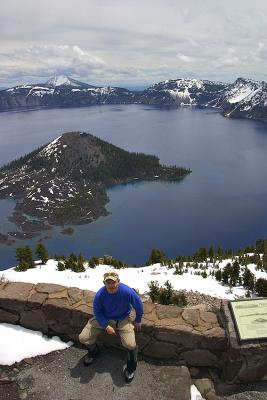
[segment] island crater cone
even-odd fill
[[[16,204],[13,214],[9,219],[17,224],[20,229],[30,235],[44,229],[49,229],[50,225],[83,224],[91,222],[102,215],[108,215],[105,206],[109,200],[105,190],[109,186],[139,180],[180,180],[192,171],[182,167],[161,165],[157,156],[140,153],[131,153],[87,133],[81,132],[69,132],[62,135],[51,142],[12,162],[0,169],[0,198],[21,198],[22,200]],[[30,221],[26,216],[31,216]]]

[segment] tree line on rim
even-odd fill
[[[250,297],[253,292],[262,297],[267,297],[267,279],[261,278],[257,279],[247,266],[250,264],[256,264],[256,270],[267,272],[267,240],[258,240],[255,246],[247,246],[243,249],[238,250],[235,254],[232,250],[224,251],[220,245],[216,251],[212,245],[209,249],[203,247],[199,248],[192,256],[177,256],[174,260],[168,258],[162,250],[156,249],[152,249],[149,257],[146,263],[146,266],[158,263],[167,267],[175,269],[174,274],[181,275],[190,271],[196,275],[201,275],[204,279],[209,275],[224,285],[228,285],[230,292],[236,285],[243,286],[247,291],[246,296]],[[68,270],[78,273],[86,270],[84,265],[86,261],[82,255],[77,255],[72,252],[69,256],[59,255],[53,256],[57,262],[57,268],[59,271]],[[152,297],[163,304],[181,304],[186,301],[180,298],[175,300],[173,289],[168,281],[165,283],[165,287],[159,287],[157,282],[150,282],[150,293]],[[33,252],[29,246],[16,248],[16,253],[18,264],[15,269],[17,271],[25,271],[30,268],[34,268]],[[101,264],[110,265],[117,269],[132,267],[138,267],[136,264],[132,265],[112,257],[104,257],[101,261]],[[42,242],[38,242],[35,251],[37,258],[41,260],[41,264],[46,264],[50,257],[48,251]],[[89,268],[94,268],[100,264],[100,259],[94,256],[89,259],[87,263]],[[227,258],[233,261],[226,264],[224,268],[219,268],[219,262]]]

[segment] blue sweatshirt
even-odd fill
[[[95,296],[93,306],[94,314],[96,318],[100,325],[104,328],[108,325],[108,320],[116,320],[120,321],[124,319],[129,315],[132,308],[135,310],[136,314],[135,322],[140,323],[144,311],[143,308],[143,304],[141,300],[137,294],[133,289],[122,283],[119,283],[117,292],[113,294],[109,294],[104,286],[100,289],[98,291]]]

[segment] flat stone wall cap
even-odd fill
[[[83,293],[84,301],[87,303],[93,303],[93,300],[95,296],[95,293],[91,291],[87,290],[84,290]]]
[[[144,317],[142,319],[142,325],[144,325],[146,327],[153,327],[155,326],[155,322],[147,319]]]
[[[54,298],[52,299],[48,299],[44,304],[44,306],[46,306],[48,305],[56,307],[56,308],[71,309],[71,307],[69,303],[68,299],[64,298]]]
[[[56,298],[60,299],[64,298],[69,299],[68,292],[67,288],[63,289],[65,290],[62,290],[54,292],[48,293],[48,298],[51,299],[56,299]]]
[[[206,335],[210,337],[226,338],[225,337],[225,331],[224,329],[219,327],[215,327],[215,328],[210,329],[206,331]]]
[[[62,291],[66,289],[66,287],[61,285],[56,284],[38,283],[37,285],[36,283],[35,290],[38,292],[44,293],[48,293],[48,294],[57,292]]]
[[[72,305],[73,304],[78,303],[83,297],[83,290],[73,287],[69,287],[67,291],[68,291],[68,295],[70,299]]]
[[[163,305],[156,305],[156,313],[159,319],[171,319],[179,317],[182,314],[183,310],[184,309],[177,306]]]
[[[0,302],[2,297],[2,299],[14,299],[20,301],[26,301],[34,285],[30,283],[24,283],[20,282],[16,283],[12,282],[5,286],[0,292]]]
[[[207,304],[202,303],[200,304],[191,305],[190,308],[191,309],[197,309],[203,311],[209,311],[209,306]]]
[[[144,309],[144,314],[148,314],[152,312],[155,308],[156,307],[155,304],[147,301],[143,303]]]
[[[33,292],[33,293],[31,292],[30,296],[28,298],[28,302],[36,304],[37,305],[38,303],[40,307],[45,301],[48,297],[48,293],[43,293]]]
[[[182,313],[182,317],[185,321],[193,326],[197,326],[199,323],[199,310],[197,309],[193,309],[187,308],[189,309],[184,309]]]
[[[160,327],[163,326],[170,327],[174,326],[176,327],[180,325],[185,325],[185,321],[180,317],[176,317],[178,318],[167,318],[161,319],[157,321],[156,322],[156,326]]]
[[[74,307],[76,308],[74,309],[82,312],[88,314],[88,316],[94,315],[93,314],[93,307],[89,306],[86,304],[82,304],[77,307]]]
[[[200,318],[205,322],[213,324],[218,324],[218,320],[216,314],[212,312],[208,311],[204,311],[200,310]]]

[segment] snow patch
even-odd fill
[[[241,101],[248,96],[253,92],[255,91],[249,87],[245,87],[243,88],[236,88],[233,90],[232,97],[231,94],[228,100],[229,103],[234,104],[232,103],[237,103]]]
[[[0,352],[0,365],[11,365],[24,359],[42,354],[47,354],[53,351],[66,349],[74,344],[71,342],[65,343],[60,340],[59,337],[55,336],[50,339],[45,336],[40,332],[32,331],[17,325],[2,323],[0,326],[0,339],[1,343]]]
[[[46,197],[42,196],[40,197],[44,200],[40,200],[45,203],[49,202],[49,199]]]

